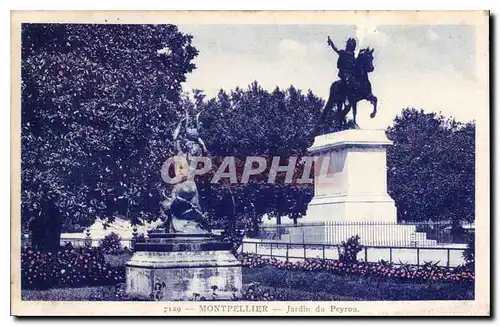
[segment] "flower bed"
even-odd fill
[[[258,268],[244,268],[243,280],[246,285],[243,292],[244,300],[266,300],[271,299],[287,301],[347,301],[416,300],[474,300],[474,282],[462,281],[462,282],[442,280],[431,281],[423,280],[362,276],[349,274],[339,275],[326,271],[290,270],[269,266]]]
[[[475,277],[474,273],[465,266],[450,268],[441,267],[431,263],[426,263],[422,266],[408,265],[395,265],[382,261],[378,263],[336,261],[337,260],[309,259],[292,263],[279,260],[266,258],[256,255],[243,253],[240,257],[243,262],[243,266],[251,268],[270,266],[280,269],[307,271],[327,271],[339,275],[356,275],[389,278],[432,281],[442,280],[453,281],[468,281],[473,282]]]
[[[69,248],[62,248],[56,252],[40,252],[27,247],[21,254],[21,279],[23,288],[45,289],[53,287],[75,287],[116,284],[124,281],[125,277],[123,268],[115,268],[106,263],[103,252],[98,248],[80,248],[76,249],[67,247]]]

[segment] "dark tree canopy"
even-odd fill
[[[235,156],[238,164],[243,164],[247,156],[260,156],[266,158],[283,157],[283,166],[289,156],[307,156],[307,149],[313,143],[320,110],[324,103],[310,91],[304,94],[292,86],[285,90],[277,88],[270,93],[254,82],[245,90],[238,88],[227,93],[221,90],[217,97],[205,101],[201,93],[197,93],[196,107],[202,111],[203,136],[212,157]],[[215,222],[236,223],[247,230],[259,224],[263,215],[280,218],[286,216],[296,219],[304,215],[308,203],[312,197],[312,185],[285,184],[280,182],[269,185],[266,177],[246,184],[216,185],[201,185],[204,201]],[[235,222],[230,216],[235,216]]]
[[[177,116],[179,97],[184,76],[196,67],[190,62],[198,53],[191,43],[191,36],[180,33],[174,25],[23,24],[22,29],[22,211],[23,225],[32,227],[33,238],[57,238],[50,244],[39,243],[40,248],[57,244],[62,223],[66,225],[89,225],[99,216],[111,217],[118,212],[132,219],[157,217],[160,199],[159,190],[161,161],[169,156],[172,147],[170,133]],[[55,234],[43,235],[44,230],[54,230]],[[41,232],[38,237],[34,228]]]
[[[238,88],[228,93],[221,90],[216,98],[210,100],[205,103],[203,115],[204,137],[214,155],[259,155],[280,156],[303,155],[307,154],[307,149],[314,140],[314,131],[319,118],[319,112],[324,102],[310,91],[306,94],[292,86],[285,90],[277,88],[271,93],[259,86],[257,82],[253,82],[246,90]]]
[[[435,113],[426,113],[422,110],[406,109],[395,118],[394,125],[387,129],[388,137],[395,143],[388,151],[388,182],[389,192],[396,202],[399,220],[414,221],[474,221],[475,183],[475,122],[460,123]]]

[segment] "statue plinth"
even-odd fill
[[[309,204],[304,222],[356,221],[397,223],[395,201],[387,194],[387,186],[386,149],[393,144],[385,135],[384,130],[357,130],[348,130],[317,136],[313,144],[308,150],[316,159],[314,174],[314,197]],[[327,169],[321,167],[324,161],[329,159]]]
[[[126,292],[129,297],[163,301],[190,300],[198,300],[203,297],[208,300],[228,300],[241,296],[242,278],[242,263],[231,253],[232,243],[221,241],[212,235],[186,234],[150,233],[146,240],[135,244],[133,257],[126,263]]]
[[[198,132],[199,123],[198,119],[201,112],[196,115],[196,128],[190,127],[188,110],[172,133],[177,156],[166,160],[161,169],[161,175],[164,182],[174,185],[171,193],[161,204],[166,217],[165,230],[158,230],[154,233],[150,233],[145,241],[135,243],[133,255],[126,265],[126,292],[129,297],[163,301],[188,300],[228,300],[241,296],[242,280],[242,264],[232,253],[232,244],[220,240],[209,232],[199,200],[196,182],[189,178],[190,174],[195,172],[195,159],[207,154],[207,149]],[[170,179],[169,169],[171,164],[174,164],[175,177]]]

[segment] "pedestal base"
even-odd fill
[[[314,184],[314,197],[308,206],[307,213],[303,221],[304,223],[315,222],[337,222],[341,221],[364,222],[397,223],[396,208],[394,201],[387,192],[387,179],[386,148],[393,143],[387,139],[384,130],[345,130],[338,132],[317,136],[314,143],[308,150],[315,157]]]
[[[337,222],[341,221],[366,222],[395,223],[397,219],[395,203],[393,199],[388,196],[364,196],[340,195],[338,196],[322,196],[314,197],[308,205],[307,214],[303,222]]]
[[[129,297],[165,301],[188,300],[198,300],[202,298],[209,300],[228,300],[241,296],[242,279],[241,262],[237,260],[231,252],[231,245],[205,236],[174,235],[168,234],[154,234],[144,243],[137,243],[135,247],[136,251],[126,266],[126,292]]]

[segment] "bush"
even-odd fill
[[[220,237],[222,241],[230,242],[232,245],[232,251],[236,256],[239,247],[241,246],[244,236],[244,231],[238,230],[233,231],[235,232],[231,232],[227,230],[226,230],[221,233]]]
[[[104,253],[98,248],[83,248],[75,249],[68,247],[64,247],[56,252],[42,252],[29,248],[25,249],[21,254],[21,279],[23,288],[47,289],[53,287],[76,287],[100,285],[109,285],[123,282],[125,277],[124,268],[114,268],[105,262]]]
[[[99,241],[99,246],[105,254],[116,254],[121,253],[123,252],[123,248],[121,244],[121,237],[117,234],[113,232],[112,232]]]
[[[341,249],[339,260],[343,262],[352,263],[356,262],[357,260],[357,255],[362,249],[362,247],[360,243],[360,237],[357,235],[350,237],[347,241],[343,241],[342,240],[340,249]]]

